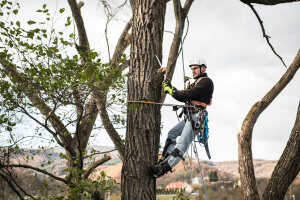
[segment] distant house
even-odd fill
[[[199,177],[195,177],[193,178],[192,179],[192,184],[200,184]]]
[[[185,190],[187,193],[191,193],[193,189],[188,183],[184,182],[172,182],[174,183],[170,183],[164,188],[167,189],[176,189],[176,188],[181,191]]]

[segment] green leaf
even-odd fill
[[[27,22],[29,25],[35,24],[36,22],[31,20]]]
[[[20,26],[20,21],[17,21],[16,24],[19,28]]]
[[[13,13],[16,15],[18,12],[18,10],[16,9],[12,11],[14,12]]]
[[[43,6],[44,10],[45,9],[47,5],[45,3]]]
[[[63,13],[65,10],[65,8],[62,8],[58,11],[61,13]]]

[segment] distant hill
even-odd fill
[[[233,161],[215,162],[202,160],[201,163],[202,172],[204,177],[208,177],[209,172],[213,170],[218,171],[218,175],[220,180],[226,181],[230,181],[230,180],[234,181],[239,179],[238,166],[238,161]],[[187,161],[184,166],[182,160],[175,168],[175,172],[166,174],[166,175],[158,179],[157,185],[165,185],[166,183],[173,182],[180,180],[182,181],[184,180],[188,182],[190,181],[192,172],[194,177],[196,173],[200,177],[200,172],[197,160],[193,160],[193,172],[192,171],[189,163]],[[254,163],[255,173],[257,178],[270,178],[273,170],[277,162],[278,161],[273,161],[257,159],[254,159]],[[101,170],[103,170],[110,176],[119,182],[121,178],[121,174],[122,162],[112,166],[101,166]]]
[[[39,150],[31,150],[25,149],[15,157],[15,161],[19,163],[25,163],[28,158],[30,163],[30,164],[39,167],[45,165],[44,169],[46,169],[56,175],[60,176],[64,175],[65,164],[66,160],[61,158],[60,153],[65,154],[64,149],[60,147],[55,147],[55,148]],[[94,145],[90,145],[87,149],[89,155],[93,152],[100,153],[102,154],[96,154],[92,159],[86,159],[85,164],[86,165],[104,156],[104,152],[111,152],[106,154],[112,155],[112,159],[97,168],[95,173],[99,173],[103,170],[110,176],[120,183],[121,179],[121,172],[122,164],[117,151],[113,151],[113,147]],[[207,177],[210,171],[214,170],[218,171],[219,180],[229,181],[230,180],[234,181],[239,179],[238,166],[238,161],[211,162],[213,161],[202,160],[201,163],[202,170],[204,177]],[[192,168],[187,159],[184,165],[182,161],[175,167],[175,172],[166,175],[158,179],[157,185],[165,185],[170,182],[183,181],[189,182],[191,180],[191,176],[199,176],[200,171],[197,160],[193,160]],[[275,160],[268,160],[254,159],[254,166],[256,178],[270,178],[277,161]],[[50,165],[47,164],[48,161],[52,161]]]

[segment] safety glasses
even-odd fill
[[[200,68],[199,66],[195,67],[192,67],[191,69],[192,71],[196,70]]]

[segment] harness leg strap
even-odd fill
[[[184,161],[186,160],[182,157],[184,156],[182,156],[178,153],[180,152],[178,148],[176,148],[172,151],[171,155],[174,157],[179,157],[180,158]]]

